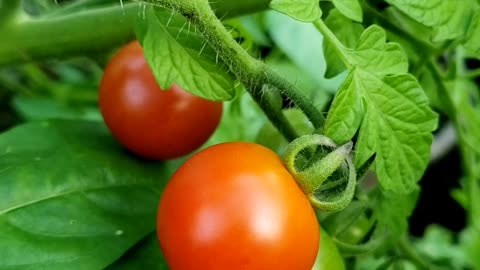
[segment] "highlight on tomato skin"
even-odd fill
[[[159,160],[172,159],[187,155],[200,147],[205,143],[217,128],[221,119],[223,108],[223,103],[209,101],[193,95],[174,85],[169,90],[163,90],[159,87],[151,70],[144,57],[143,50],[138,41],[133,41],[120,49],[112,58],[106,67],[100,84],[99,99],[100,111],[107,126],[115,138],[128,150],[144,158]]]
[[[319,247],[319,225],[312,206],[283,164],[281,159],[271,150],[258,144],[239,142],[231,142],[212,146],[195,154],[180,167],[171,179],[163,193],[159,204],[157,220],[157,234],[162,252],[171,270],[201,269],[208,270],[240,269],[257,270],[273,269],[280,270],[311,270],[316,258]]]

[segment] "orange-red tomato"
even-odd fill
[[[182,165],[174,175],[164,191],[159,206],[157,222],[157,233],[163,254],[171,270],[241,270],[311,270],[316,258],[319,245],[319,226],[313,209],[308,200],[284,166],[280,158],[272,151],[260,145],[249,143],[225,143],[210,147],[196,154]]]
[[[209,101],[195,96],[183,90],[176,85],[165,91],[160,89],[144,57],[143,50],[139,43],[135,41],[125,46],[111,59],[106,68],[100,85],[99,98],[100,110],[106,124],[116,139],[125,147],[138,155],[146,158],[163,160],[175,158],[186,155],[195,150],[208,140],[218,125],[222,114],[222,103]]]

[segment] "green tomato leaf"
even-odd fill
[[[235,96],[234,81],[229,72],[227,65],[219,59],[215,51],[208,45],[199,32],[193,29],[184,17],[163,9],[147,6],[145,16],[141,15],[137,21],[137,38],[144,49],[146,59],[153,72],[158,83],[162,89],[169,89],[174,83],[195,95],[211,100],[230,100]]]
[[[355,164],[363,164],[372,154],[377,153],[376,164],[375,168],[382,186],[387,190],[393,190],[403,193],[410,192],[416,185],[416,181],[420,179],[429,161],[430,147],[433,138],[431,132],[436,128],[436,116],[428,106],[428,101],[414,77],[410,75],[390,75],[381,79],[368,72],[356,68],[351,73],[339,91],[330,110],[325,127],[325,134],[340,143],[350,140],[355,134],[360,124],[360,134],[357,142],[355,160]]]
[[[157,205],[161,191],[175,168],[171,163],[158,164],[143,162],[129,155],[119,146],[100,122],[58,120],[35,122],[20,126],[2,134],[0,140],[0,230],[2,234],[0,244],[1,256],[0,269],[49,269],[54,270],[75,269],[80,270],[103,269],[115,261],[139,241],[155,229]]]
[[[363,113],[362,104],[362,91],[358,90],[364,88],[361,78],[358,77],[356,72],[350,72],[348,76],[340,87],[334,99],[328,114],[324,129],[325,135],[331,138],[341,145],[342,144],[349,141],[356,133],[361,123]]]
[[[408,61],[407,57],[398,43],[386,43],[386,33],[380,26],[372,25],[364,31],[359,40],[358,44],[354,50],[346,50],[346,56],[351,64],[362,70],[368,71],[379,76],[391,74],[403,74],[408,72]]]
[[[465,35],[470,21],[473,14],[472,6],[475,4],[475,0],[465,0],[460,3],[458,0],[418,0],[414,1],[408,0],[385,0],[389,3],[419,22],[434,29],[432,40],[436,42],[459,38]]]
[[[122,258],[111,265],[104,270],[136,270],[140,269],[157,270],[167,270],[169,269],[164,259],[160,249],[157,237],[155,232],[146,237],[135,246],[122,256]]]
[[[362,22],[363,20],[363,16],[362,9],[358,0],[332,0],[333,5],[345,16],[350,19],[358,22]]]
[[[414,77],[406,74],[408,70],[408,62],[406,56],[398,45],[393,43],[386,43],[385,31],[379,27],[374,25],[364,31],[355,49],[340,48],[343,58],[353,67],[345,81],[340,88],[334,100],[325,124],[325,134],[340,145],[352,139],[360,127],[356,148],[355,161],[357,166],[366,162],[372,155],[376,153],[375,167],[380,183],[384,189],[402,193],[409,193],[416,187],[416,183],[421,177],[428,163],[430,154],[430,148],[433,138],[431,133],[436,127],[437,118],[428,105],[428,100],[420,86]]]
[[[350,48],[355,48],[364,30],[363,26],[361,24],[353,22],[343,15],[337,10],[332,10],[329,14],[325,21],[325,23],[329,28],[332,32],[334,32],[339,41],[347,47]],[[325,76],[328,78],[334,77],[347,69],[345,65],[337,54],[335,47],[331,43],[327,42],[323,42],[323,47],[325,58],[327,65]]]
[[[364,71],[356,70],[354,75],[357,82],[361,82],[356,91],[360,91],[364,105],[364,114],[356,147],[355,164],[363,164],[372,154],[377,153],[375,167],[380,183],[384,189],[402,193],[407,193],[413,190],[416,186],[417,181],[421,178],[428,164],[430,156],[430,148],[433,138],[431,133],[436,127],[436,116],[428,106],[428,101],[415,78],[410,75],[395,75],[387,76],[381,80],[377,77]]]
[[[305,22],[312,22],[319,19],[322,14],[319,4],[319,0],[272,0],[269,7],[279,12],[289,16],[297,20]]]

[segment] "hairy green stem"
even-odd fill
[[[57,16],[47,14],[36,18],[28,18],[7,24],[0,24],[0,35],[3,39],[0,43],[0,65],[4,65],[48,58],[54,58],[90,54],[104,51],[120,45],[134,38],[134,22],[137,16],[142,13],[143,7],[137,2],[128,2],[121,5],[117,2],[107,6],[95,7],[62,14],[61,9],[57,11]],[[268,7],[270,0],[248,0],[238,1],[216,0],[212,2],[212,7],[220,18],[228,18],[264,10]],[[3,12],[14,7],[18,0],[3,0],[1,4],[10,8],[0,10]]]
[[[254,99],[264,112],[269,120],[273,123],[279,132],[289,141],[291,141],[298,137],[298,135],[296,131],[285,116],[282,111],[275,107],[274,101],[270,95],[264,95],[260,89],[255,90],[250,92],[250,93]]]
[[[214,13],[207,0],[190,0],[186,1],[166,0],[144,0],[145,2],[175,10],[187,18],[202,34],[207,41],[218,54],[221,59],[229,66],[230,70],[250,92],[255,97],[259,97],[259,93],[255,92],[264,85],[268,85],[274,87],[288,98],[305,113],[308,118],[318,130],[323,126],[324,120],[323,116],[308,99],[301,95],[295,86],[282,77],[273,72],[267,65],[251,56],[233,39],[231,35]]]
[[[274,72],[270,69],[264,69],[263,74],[266,82],[271,85],[275,87],[283,94],[287,97],[298,107],[302,110],[311,122],[314,127],[320,132],[323,128],[326,119],[309,100],[297,90],[295,86],[285,79]]]

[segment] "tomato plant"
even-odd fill
[[[47,269],[57,270],[204,269],[366,269],[479,269],[480,235],[480,2],[475,0],[331,0],[215,0],[0,0],[0,257],[0,270]]]
[[[195,155],[181,166],[168,183],[160,202],[157,222],[158,236],[163,253],[171,269],[191,269],[197,267],[207,269],[311,269],[316,257],[319,243],[319,227],[313,209],[277,155],[263,146],[249,143],[226,143],[210,147]]]
[[[313,267],[312,270],[342,270],[346,269],[343,259],[336,246],[326,231],[321,228],[320,235],[320,249],[319,247],[317,258]]]
[[[209,101],[195,96],[181,89],[177,84],[166,90],[160,89],[144,57],[142,48],[138,42],[131,42],[123,47],[110,61],[105,69],[100,86],[99,95],[99,106],[105,122],[115,137],[129,150],[143,157],[162,160],[177,158],[188,154],[195,150],[207,141],[220,122],[222,111],[222,103]]]

